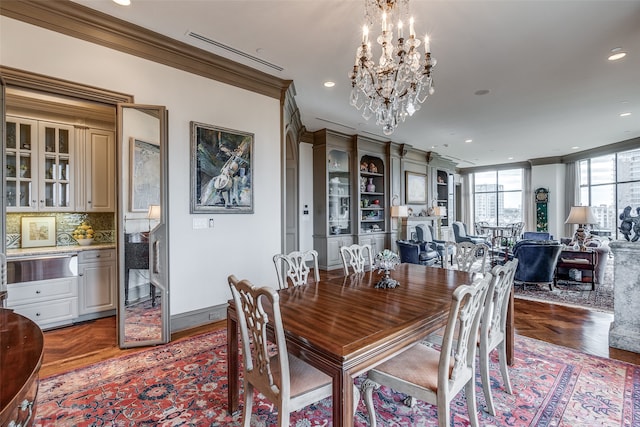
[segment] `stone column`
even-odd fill
[[[609,334],[609,346],[629,351],[640,353],[640,242],[614,241],[609,244],[614,256],[614,320],[611,324]]]

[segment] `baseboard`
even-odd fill
[[[193,328],[196,327],[226,319],[227,305],[226,303],[221,305],[207,307],[192,311],[171,316],[170,325],[171,333]]]

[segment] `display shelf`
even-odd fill
[[[379,157],[369,155],[365,155],[360,158],[359,169],[359,198],[360,206],[359,225],[360,233],[381,233],[385,231],[386,216],[385,199],[385,186],[384,163]]]

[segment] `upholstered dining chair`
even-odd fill
[[[517,266],[518,259],[507,261],[503,266],[495,266],[491,272],[493,278],[488,290],[483,312],[479,335],[480,367],[483,389],[488,411],[492,415],[496,415],[493,397],[491,390],[491,381],[489,371],[489,365],[490,353],[497,347],[498,351],[500,370],[506,391],[511,395],[513,392],[507,365],[506,330],[507,310],[514,281],[514,277]]]
[[[469,235],[465,224],[459,221],[455,221],[452,223],[452,227],[454,235],[454,239],[456,243],[466,242],[475,243],[483,243],[488,244],[488,240],[487,236]]]
[[[354,273],[361,273],[366,271],[367,265],[369,270],[373,270],[373,258],[371,245],[367,244],[362,245],[354,244],[353,245],[340,247],[340,251],[345,275],[349,275],[349,265],[352,268]]]
[[[318,253],[314,250],[308,251],[295,251],[288,254],[277,254],[273,256],[273,260],[278,278],[278,282],[280,289],[288,288],[290,281],[293,286],[297,286],[307,284],[310,271],[306,261],[311,258],[313,265],[313,271],[315,282],[320,281],[318,263]],[[283,267],[287,267],[285,271]]]
[[[256,287],[246,280],[239,280],[233,274],[227,278],[236,308],[241,335],[244,370],[244,406],[242,420],[243,427],[250,427],[254,390],[255,388],[278,408],[278,427],[286,427],[290,426],[290,413],[332,395],[332,378],[307,363],[288,353],[280,309],[279,296],[276,290],[270,287]],[[271,353],[271,346],[267,338],[267,324],[272,325],[275,339],[275,354]],[[354,384],[354,414],[360,394]],[[269,302],[269,310],[264,309],[263,301]]]
[[[487,291],[492,278],[490,273],[481,278],[477,278],[471,285],[461,285],[453,292],[452,303],[440,351],[422,343],[417,344],[376,367],[368,372],[362,388],[371,426],[376,427],[376,419],[373,401],[373,389],[383,385],[408,395],[411,402],[415,398],[437,406],[438,412],[438,425],[442,427],[450,427],[450,401],[464,388],[471,425],[475,427],[479,425],[475,392],[475,359],[480,318]],[[457,329],[459,339],[453,340]]]
[[[473,273],[473,272],[484,273],[486,268],[490,250],[488,246],[485,243],[475,244],[468,242],[461,242],[455,244],[455,254],[453,255],[454,263],[458,270]]]
[[[415,228],[416,232],[416,236],[418,241],[428,243],[435,248],[438,254],[440,264],[444,267],[445,262],[449,255],[453,255],[454,251],[453,246],[442,240],[436,240],[434,236],[435,236],[433,226],[424,224],[418,224]]]

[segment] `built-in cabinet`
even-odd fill
[[[80,252],[78,260],[78,301],[79,305],[78,312],[81,315],[97,313],[116,309],[117,305],[117,278],[116,253],[115,249],[105,249],[101,250],[89,250]]]
[[[433,180],[435,185],[434,192],[436,202],[439,210],[435,213],[441,215],[441,227],[449,227],[455,216],[454,203],[455,192],[454,177],[453,173],[448,170],[437,168],[433,168]]]
[[[374,156],[365,155],[360,158],[359,173],[359,200],[360,204],[359,209],[359,233],[380,233],[385,231],[386,227],[386,196],[385,191],[386,187],[384,163],[382,159]]]
[[[77,176],[82,177],[78,182],[76,197],[76,210],[87,212],[115,212],[115,137],[113,131],[100,129],[84,128],[86,129],[77,129],[78,142],[77,147]]]

